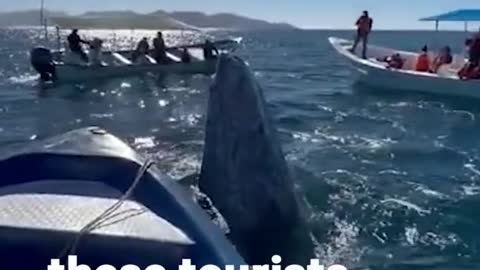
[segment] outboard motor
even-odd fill
[[[55,65],[53,61],[53,56],[50,50],[46,48],[41,47],[37,47],[31,50],[30,57],[31,63],[34,69],[40,74],[42,81],[51,81],[55,80],[56,74]]]

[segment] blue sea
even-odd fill
[[[279,31],[256,33],[208,33],[218,37],[243,37],[242,45],[235,53],[247,61],[264,89],[269,107],[282,141],[282,145],[296,183],[302,188],[304,197],[314,212],[310,222],[317,242],[316,253],[323,264],[341,263],[352,269],[382,269],[395,270],[432,269],[437,270],[480,269],[480,119],[480,101],[430,95],[384,92],[354,85],[352,70],[327,43],[328,36],[353,37],[350,31]],[[177,179],[199,171],[202,155],[205,115],[209,85],[212,79],[207,77],[174,77],[161,81],[152,76],[118,79],[42,90],[37,86],[36,75],[29,65],[28,54],[32,46],[45,43],[40,29],[0,29],[0,146],[3,151],[77,128],[94,125],[101,126],[126,141],[141,153],[156,158],[164,172]],[[382,32],[373,33],[370,42],[408,50],[419,50],[424,44],[449,45],[458,51],[462,51],[465,34],[460,32]],[[154,32],[126,30],[115,33],[97,30],[80,33],[90,38],[98,36],[107,40],[107,45],[113,48],[130,48],[133,41],[145,35],[154,37]],[[168,32],[165,37],[170,45],[201,40],[202,35]],[[54,35],[50,35],[47,45],[56,46]]]

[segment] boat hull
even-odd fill
[[[153,58],[154,52],[150,51],[147,55],[137,58],[133,62],[134,51],[130,50],[110,51],[104,51],[100,53],[100,57],[89,55],[89,59],[97,59],[90,62],[92,63],[85,63],[78,54],[70,52],[68,49],[55,51],[40,47],[34,48],[31,52],[31,63],[34,69],[40,73],[42,81],[56,84],[63,83],[78,83],[95,80],[100,80],[118,78],[130,76],[139,76],[149,73],[164,75],[174,74],[183,75],[211,75],[215,73],[217,61],[216,59],[204,59],[202,48],[203,44],[194,44],[167,48],[166,56],[169,64],[157,64]],[[229,53],[236,49],[241,40],[221,40],[214,43],[220,53]],[[190,56],[190,62],[186,63],[181,60],[183,52],[186,48]],[[95,53],[88,51],[88,53],[95,55]],[[52,69],[54,70],[55,75],[54,77]]]
[[[208,61],[201,61],[189,63],[174,63],[166,65],[153,64],[123,65],[113,66],[115,65],[102,66],[72,65],[64,64],[55,66],[57,75],[56,83],[69,83],[82,82],[94,80],[100,80],[133,76],[137,76],[149,73],[164,75],[173,74],[188,74],[192,75],[194,74],[211,75],[215,73],[216,65],[216,60],[210,60]]]
[[[2,266],[11,265],[21,269],[35,269],[45,266],[77,237],[81,240],[76,254],[84,264],[109,263],[119,269],[128,263],[144,268],[151,264],[159,263],[167,269],[179,266],[183,256],[199,266],[210,264],[221,266],[230,264],[238,266],[244,264],[243,259],[223,234],[196,203],[185,189],[153,166],[142,174],[139,182],[133,182],[147,161],[121,140],[99,128],[91,127],[72,131],[43,141],[35,142],[13,153],[3,153],[0,159],[0,172],[4,181],[0,184],[0,231],[2,256]],[[80,230],[102,215],[103,211],[120,202],[119,208],[104,216],[104,229],[98,226],[91,232],[84,233]],[[111,221],[121,217],[122,213],[130,213],[136,209],[144,209],[137,215],[126,215],[115,223]],[[29,260],[18,261],[18,254],[28,254]],[[130,194],[126,200],[121,199],[125,194]]]
[[[371,60],[363,59],[348,51],[350,41],[331,37],[329,41],[333,47],[354,69],[355,82],[372,87],[376,90],[403,92],[420,92],[434,94],[471,97],[480,98],[480,80],[462,80],[457,77],[455,72],[463,63],[457,60],[454,67],[446,68],[437,74],[418,72],[409,69],[403,70],[396,70],[385,67],[382,63]],[[412,59],[416,59],[417,53],[405,52],[374,46],[368,47],[375,51],[366,57],[368,58],[381,56],[385,57],[397,52],[401,54],[403,58],[407,58],[407,65],[412,65]]]

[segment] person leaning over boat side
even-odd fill
[[[363,11],[363,13],[361,17],[356,21],[357,31],[355,40],[353,46],[350,50],[351,53],[355,53],[356,48],[357,48],[359,42],[362,41],[363,46],[362,53],[362,58],[366,59],[367,45],[368,41],[368,37],[372,29],[373,23],[373,19],[369,17],[369,15],[368,11]]]
[[[417,58],[416,64],[416,68],[415,70],[419,72],[429,72],[430,70],[430,62],[428,54],[428,47],[425,45],[422,49],[422,51]]]
[[[474,38],[468,38],[465,42],[465,46],[467,47],[468,55],[468,62],[459,70],[458,75],[461,79],[468,79],[473,76],[471,75],[474,73],[474,69],[478,67],[480,64],[480,30],[472,37]]]
[[[437,73],[437,72],[441,66],[451,64],[453,61],[453,57],[451,53],[451,49],[449,46],[445,46],[440,52],[440,54],[435,58],[433,63],[432,66],[432,71],[433,73]]]
[[[204,44],[203,49],[204,59],[206,60],[215,59],[219,54],[218,50],[217,49],[213,43],[208,39],[207,39]],[[213,53],[215,52],[216,54]]]
[[[162,64],[166,64],[168,63],[168,59],[166,53],[166,47],[162,32],[158,31],[160,32],[157,32],[157,37],[154,38],[153,43],[153,50],[154,48],[153,56],[157,63]]]
[[[191,57],[187,49],[187,48],[184,47],[182,51],[181,59],[182,63],[190,63],[191,61]]]
[[[474,65],[472,66],[477,66],[480,62],[480,29],[479,32],[476,33],[472,39],[471,42],[469,50],[469,62]]]
[[[85,44],[89,44],[89,42],[81,39],[79,35],[78,34],[78,29],[73,29],[71,33],[67,38],[70,50],[72,52],[79,55],[83,61],[88,62],[88,58],[87,54],[83,51],[81,44],[81,43]]]

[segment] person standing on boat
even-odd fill
[[[356,47],[357,47],[359,42],[362,41],[363,48],[362,53],[362,58],[366,59],[367,45],[368,41],[368,37],[372,29],[373,23],[373,19],[369,17],[369,15],[368,11],[363,11],[363,13],[361,17],[356,21],[357,31],[355,40],[353,46],[350,51],[350,52],[355,53]]]
[[[203,49],[204,59],[207,60],[211,59],[215,59],[216,57],[219,53],[217,49],[213,43],[208,39],[207,39],[204,44]],[[214,52],[216,53],[214,56]]]
[[[67,38],[70,50],[72,52],[79,55],[83,61],[88,62],[88,58],[87,54],[83,51],[81,44],[81,43],[85,44],[89,44],[89,42],[87,41],[82,40],[78,34],[78,29],[73,29],[71,33]]]
[[[158,64],[164,64],[168,63],[168,59],[166,53],[166,47],[162,32],[158,31],[160,32],[157,32],[157,37],[153,39],[154,54],[154,58]]]

